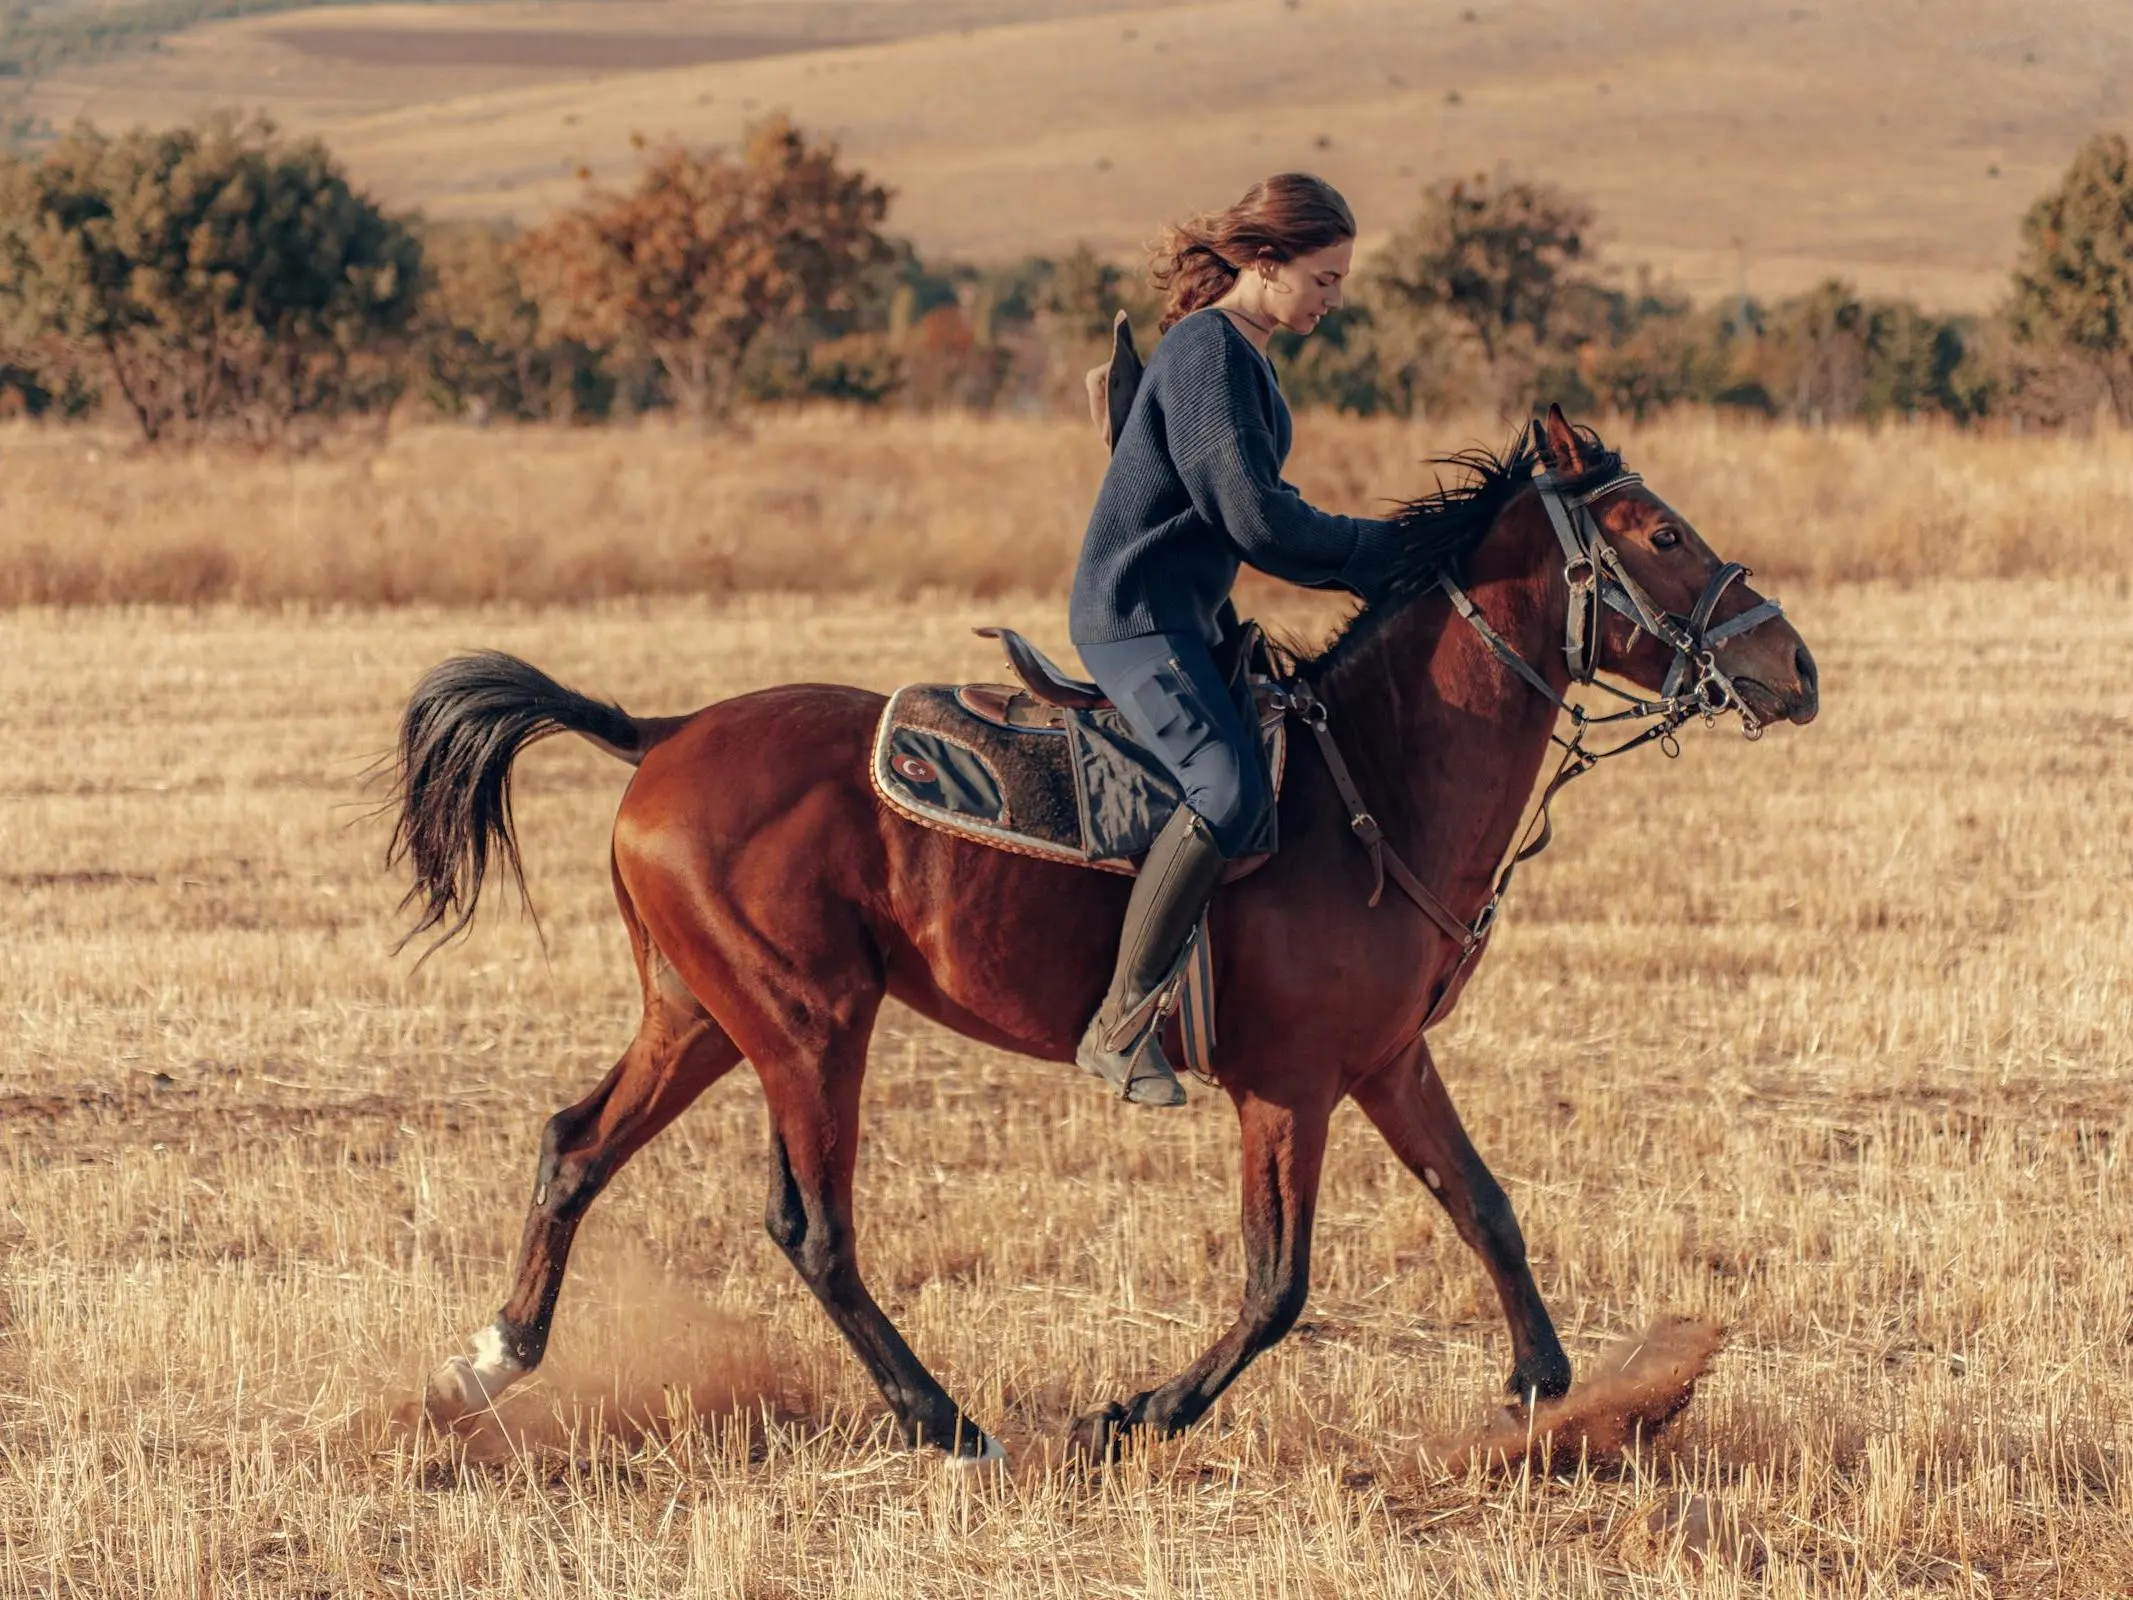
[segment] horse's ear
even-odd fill
[[[1536,422],[1532,435],[1544,465],[1553,476],[1574,478],[1584,470],[1580,440],[1559,405],[1551,402],[1546,411]]]

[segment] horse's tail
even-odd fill
[[[383,808],[397,813],[386,865],[410,862],[414,879],[401,905],[419,913],[399,946],[438,929],[431,951],[463,932],[470,923],[494,853],[501,857],[530,913],[511,801],[510,770],[517,755],[530,744],[565,730],[578,734],[634,766],[681,718],[634,719],[616,705],[569,690],[529,664],[502,652],[484,651],[452,658],[431,669],[419,682],[402,717],[393,763],[393,789]]]

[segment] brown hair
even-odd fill
[[[1308,173],[1281,173],[1253,185],[1238,202],[1223,211],[1195,216],[1184,224],[1170,226],[1151,253],[1150,276],[1166,298],[1160,326],[1165,331],[1187,315],[1216,301],[1234,284],[1245,267],[1261,261],[1285,262],[1355,237],[1356,223],[1347,202],[1329,183]]]

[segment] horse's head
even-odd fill
[[[1691,523],[1629,473],[1615,476],[1604,471],[1617,458],[1601,455],[1596,437],[1572,426],[1553,404],[1531,434],[1549,481],[1587,485],[1582,493],[1556,497],[1549,512],[1563,545],[1571,597],[1573,672],[1584,677],[1599,669],[1655,694],[1696,693],[1714,710],[1737,700],[1752,730],[1773,721],[1808,723],[1818,712],[1818,680],[1812,655],[1792,624],[1744,581],[1748,570],[1716,555]],[[1587,636],[1583,663],[1575,659],[1580,628]]]

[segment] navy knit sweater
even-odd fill
[[[1292,443],[1292,423],[1271,365],[1222,311],[1210,308],[1185,317],[1164,337],[1146,368],[1107,471],[1085,536],[1071,600],[1070,629],[1074,643],[1103,643],[1157,632],[1195,632],[1214,643],[1217,610],[1230,593],[1240,562],[1305,586],[1346,588],[1370,599],[1382,582],[1401,537],[1397,524],[1323,513],[1309,506],[1279,475]]]

